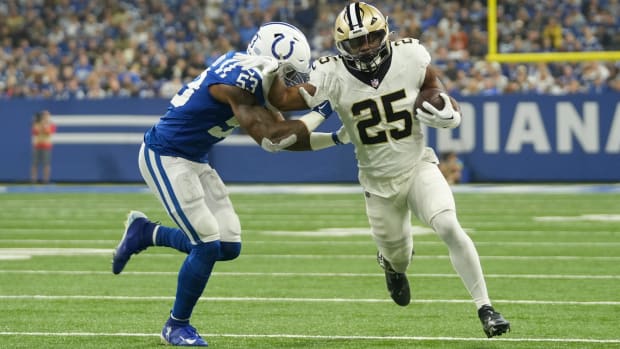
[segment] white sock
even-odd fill
[[[466,288],[472,297],[477,309],[486,304],[491,304],[477,251],[471,239],[465,232],[459,224],[454,211],[445,211],[433,218],[432,225],[435,230],[446,244],[449,250],[450,259],[455,270],[461,278]]]

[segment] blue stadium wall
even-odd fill
[[[426,129],[428,145],[438,152],[457,151],[465,165],[468,180],[474,182],[620,182],[620,99],[618,94],[601,95],[535,96],[514,95],[497,97],[460,97],[463,116],[462,126],[454,131]],[[31,149],[30,126],[33,113],[43,109],[50,110],[58,127],[54,140],[52,180],[58,182],[142,182],[137,166],[137,155],[143,133],[167,107],[167,100],[119,99],[118,100],[84,101],[0,100],[0,118],[4,121],[0,131],[0,147],[2,154],[0,165],[0,182],[24,182],[29,180]],[[228,183],[339,182],[357,182],[357,170],[352,145],[336,147],[316,152],[285,152],[274,154],[265,152],[246,136],[234,135],[214,148],[210,156],[212,165]],[[333,116],[319,130],[337,129],[341,123]]]

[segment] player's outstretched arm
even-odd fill
[[[314,83],[305,83],[289,87],[286,87],[281,78],[274,78],[268,97],[271,104],[279,110],[284,111],[301,110],[310,108],[314,110],[327,101],[337,101],[340,97],[343,83],[339,77],[331,74],[319,75]]]
[[[295,150],[311,150],[309,135],[310,132],[305,123],[299,120],[285,120],[281,114],[273,112],[258,103],[255,96],[248,92],[235,86],[231,86],[222,84],[212,85],[209,89],[211,94],[219,101],[230,105],[241,127],[261,146],[265,138],[277,145],[282,141],[294,143]],[[291,134],[296,136],[290,139]]]
[[[299,92],[299,88],[302,87],[311,93],[315,93],[315,86],[308,83],[287,87],[282,79],[276,76],[273,80],[268,97],[270,103],[279,110],[284,111],[304,110],[309,108],[302,96]]]

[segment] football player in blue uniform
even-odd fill
[[[311,66],[310,47],[303,33],[287,23],[272,22],[261,26],[248,47],[247,53],[230,52],[222,56],[192,81],[183,87],[171,100],[167,112],[145,135],[139,154],[139,169],[148,187],[158,198],[177,227],[168,227],[152,222],[140,211],[131,211],[128,215],[123,236],[113,255],[113,273],[119,275],[132,255],[152,246],[168,246],[188,254],[179,271],[176,295],[170,315],[161,332],[163,343],[179,346],[208,346],[206,342],[189,323],[195,305],[205,289],[215,263],[235,259],[241,252],[241,226],[224,184],[214,169],[210,167],[208,155],[211,148],[240,126],[266,150],[296,143],[297,134],[282,138],[293,130],[302,138],[295,147],[304,147],[304,142],[314,142],[322,147],[340,143],[337,134],[310,132],[318,125],[317,121],[329,116],[331,108],[327,103],[296,120],[285,120],[266,100],[274,75],[264,74],[260,69],[244,65],[243,57],[248,55],[273,57],[277,63],[277,73],[289,86],[305,82]],[[322,88],[309,85],[316,97]],[[295,109],[307,109],[306,105],[300,102]]]

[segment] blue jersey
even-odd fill
[[[259,103],[265,105],[265,96],[262,77],[255,69],[244,69],[237,60],[233,58],[236,52],[230,52],[217,59],[214,63],[191,82],[184,86],[171,100],[166,114],[149,130],[145,133],[144,142],[152,150],[162,155],[179,157],[197,162],[208,163],[208,153],[214,144],[220,141],[233,132],[239,125],[229,104],[217,101],[209,92],[209,86],[216,84],[224,84],[239,87],[255,95]]]

